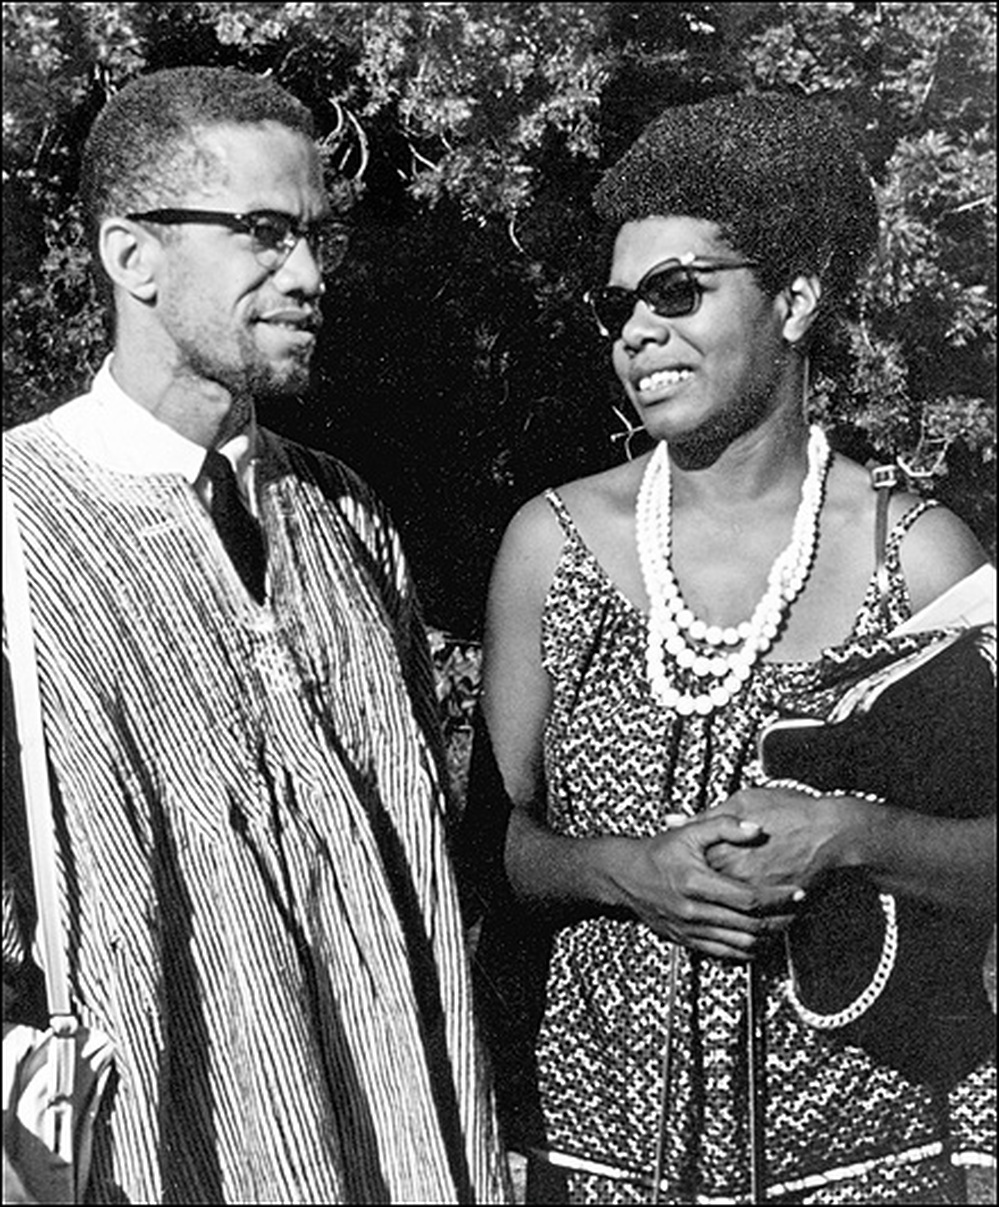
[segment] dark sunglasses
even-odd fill
[[[634,290],[611,285],[594,288],[586,293],[585,299],[591,308],[599,330],[604,337],[616,340],[631,317],[638,301],[644,302],[653,313],[665,319],[693,314],[699,306],[703,290],[698,274],[755,266],[758,262],[750,260],[727,262],[693,263],[685,260],[671,259],[650,268]]]
[[[323,272],[332,271],[342,263],[347,249],[349,233],[344,223],[329,219],[313,223],[303,223],[291,215],[278,211],[264,210],[247,213],[232,213],[219,211],[179,208],[165,208],[125,215],[129,220],[171,225],[192,223],[222,226],[234,232],[250,236],[252,252],[260,264],[271,272],[277,271],[289,257],[300,240],[305,239]]]

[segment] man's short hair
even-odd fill
[[[755,274],[762,288],[774,296],[800,274],[816,273],[833,304],[845,300],[876,243],[878,226],[877,210],[869,174],[846,122],[830,103],[783,94],[723,96],[696,104],[671,108],[650,124],[634,144],[602,178],[593,196],[599,217],[615,227],[651,216],[682,215],[714,221],[734,250],[761,263]]]
[[[199,131],[217,125],[277,122],[310,138],[314,135],[312,116],[309,109],[271,79],[232,69],[208,67],[180,67],[140,76],[115,94],[97,116],[84,147],[81,177],[81,196],[92,245],[101,222],[108,217],[181,203],[191,186],[205,182],[214,166],[197,137]]]

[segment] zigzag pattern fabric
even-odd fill
[[[756,737],[765,718],[810,700],[821,687],[818,663],[759,663],[744,691],[716,716],[684,718],[657,705],[644,672],[645,619],[615,586],[585,544],[559,495],[547,493],[566,538],[543,615],[543,658],[555,689],[544,741],[549,824],[566,835],[656,834],[666,812],[700,813],[759,776]],[[953,1091],[949,1103],[801,1022],[788,999],[786,966],[781,947],[763,968],[766,990],[768,1176],[770,1195],[802,1203],[953,1201],[954,1162],[979,1160],[990,1151],[995,1122],[994,1063],[989,1062]],[[556,933],[538,1050],[542,1102],[551,1160],[569,1168],[570,1200],[582,1203],[648,1203],[658,1123],[670,945],[637,922],[600,917],[568,925]],[[750,1181],[744,969],[680,948],[665,1151],[663,1202],[731,1203],[748,1201]],[[879,613],[877,584],[872,580],[849,640],[872,641],[909,615],[908,597],[898,555],[902,536],[928,505],[923,503],[899,520],[886,551],[891,585],[887,619]]]
[[[458,903],[444,844],[444,798],[431,669],[407,571],[392,524],[361,482],[341,465],[262,431],[257,477],[268,550],[268,601],[261,607],[245,589],[193,488],[180,476],[141,477],[112,472],[85,460],[42,418],[4,437],[4,472],[19,502],[36,610],[43,703],[59,800],[63,888],[73,925],[68,953],[74,994],[85,1022],[105,1030],[117,1044],[117,1082],[96,1140],[90,1198],[101,1202],[442,1203],[503,1201],[504,1176],[475,1036]],[[5,971],[31,948],[18,924],[23,908],[5,884]],[[5,842],[5,866],[23,853]]]

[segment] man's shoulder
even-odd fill
[[[358,473],[334,455],[316,449],[262,427],[258,431],[258,441],[259,453],[265,463],[291,471],[297,476],[314,480],[321,485],[327,481],[336,485],[343,484],[356,485],[358,489],[370,493],[370,489]]]
[[[59,402],[4,430],[2,437],[5,458],[8,448],[16,451],[36,448],[49,445],[54,430],[79,416],[85,417],[93,402],[92,391],[86,391],[66,401]]]
[[[5,430],[2,435],[3,464],[5,473],[8,467],[21,462],[42,460],[46,462],[50,460],[51,420],[51,412],[47,412]]]
[[[315,487],[342,512],[361,508],[366,512],[376,513],[383,520],[387,518],[386,508],[375,491],[354,469],[332,454],[318,450],[262,427],[258,432],[258,445],[265,480],[270,477],[290,475],[297,480]]]
[[[5,429],[2,434],[4,448],[17,448],[32,444],[41,438],[42,434],[51,421],[51,412],[45,412]]]
[[[258,429],[258,442],[265,480],[290,476],[311,495],[311,499],[302,498],[301,506],[313,516],[321,515],[342,538],[347,537],[355,549],[363,546],[378,565],[401,585],[405,561],[399,531],[387,507],[376,493],[356,471],[331,454],[322,452],[264,429]],[[325,501],[316,508],[316,490]]]

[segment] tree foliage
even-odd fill
[[[330,295],[314,390],[302,403],[266,417],[277,429],[343,456],[380,489],[401,520],[432,617],[459,631],[474,633],[498,533],[515,507],[541,486],[600,468],[623,456],[614,434],[617,387],[578,298],[599,271],[587,198],[599,173],[661,108],[725,92],[771,90],[832,96],[851,116],[861,134],[884,214],[881,247],[866,277],[856,318],[817,370],[812,403],[841,447],[861,457],[898,457],[921,489],[941,495],[992,545],[994,519],[995,5],[965,3],[151,3],[4,5],[4,420],[10,425],[77,393],[107,350],[107,331],[89,280],[75,197],[81,143],[104,98],[140,71],[189,63],[227,64],[272,74],[312,107],[337,164],[365,171],[354,197],[355,251]]]

